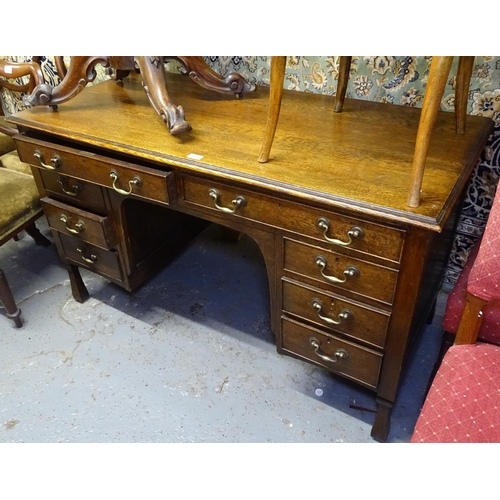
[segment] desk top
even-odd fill
[[[184,108],[186,119],[193,127],[192,131],[181,136],[172,136],[149,103],[138,76],[127,77],[122,87],[112,80],[88,87],[72,100],[60,105],[58,112],[43,106],[23,111],[8,119],[23,131],[29,129],[162,163],[224,179],[234,180],[278,194],[293,196],[392,220],[440,231],[447,216],[469,177],[493,127],[492,119],[475,116],[467,116],[467,132],[461,136],[455,133],[454,113],[440,111],[431,142],[422,186],[421,205],[415,209],[406,205],[413,153],[421,109],[346,98],[343,113],[333,113],[333,97],[293,91],[284,91],[281,114],[269,162],[262,164],[257,161],[266,124],[269,88],[261,87],[239,99],[203,89],[185,76],[168,74],[168,90],[172,101]],[[201,155],[201,160],[189,159],[190,154]]]

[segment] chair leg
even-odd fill
[[[261,164],[268,161],[278,122],[282,99],[284,79],[286,64],[286,56],[272,56],[271,62],[269,102],[268,115],[265,134],[258,160]]]
[[[453,58],[453,56],[433,56],[419,124],[418,128],[410,182],[410,190],[407,204],[411,207],[418,207],[420,203],[420,193],[424,172],[426,159],[434,125],[440,108],[441,101],[449,74]]]
[[[465,133],[468,96],[468,92],[474,64],[474,56],[460,56],[459,61],[456,81],[455,100],[456,134],[461,134]]]
[[[341,112],[343,108],[349,78],[352,56],[340,56],[339,63],[339,70],[337,91],[335,101],[334,112]]]
[[[13,320],[17,328],[21,328],[23,325],[22,321],[20,317],[21,311],[16,304],[9,285],[4,273],[0,268],[0,301],[3,305],[7,313],[7,317]]]
[[[38,228],[36,226],[34,222],[25,228],[26,233],[33,238],[33,239],[37,245],[48,246],[52,243],[46,238],[46,237],[42,235]]]

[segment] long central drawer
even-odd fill
[[[184,202],[224,213],[228,217],[240,217],[277,227],[319,240],[335,249],[347,247],[352,250],[372,255],[395,262],[400,261],[404,237],[404,231],[380,225],[329,211],[319,209],[251,191],[189,175],[181,175]]]

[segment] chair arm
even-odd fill
[[[455,345],[470,344],[474,344],[477,340],[478,334],[482,324],[484,314],[483,309],[487,306],[488,301],[467,292],[467,297],[465,307],[460,320],[454,343]]]

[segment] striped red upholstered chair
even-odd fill
[[[453,298],[450,294],[449,300],[461,300],[462,310],[454,344],[446,353],[433,381],[416,424],[411,442],[500,442],[500,257],[500,190],[498,188],[482,239],[471,254],[468,264],[461,278],[465,281],[465,295]],[[460,287],[454,295],[462,294]]]

